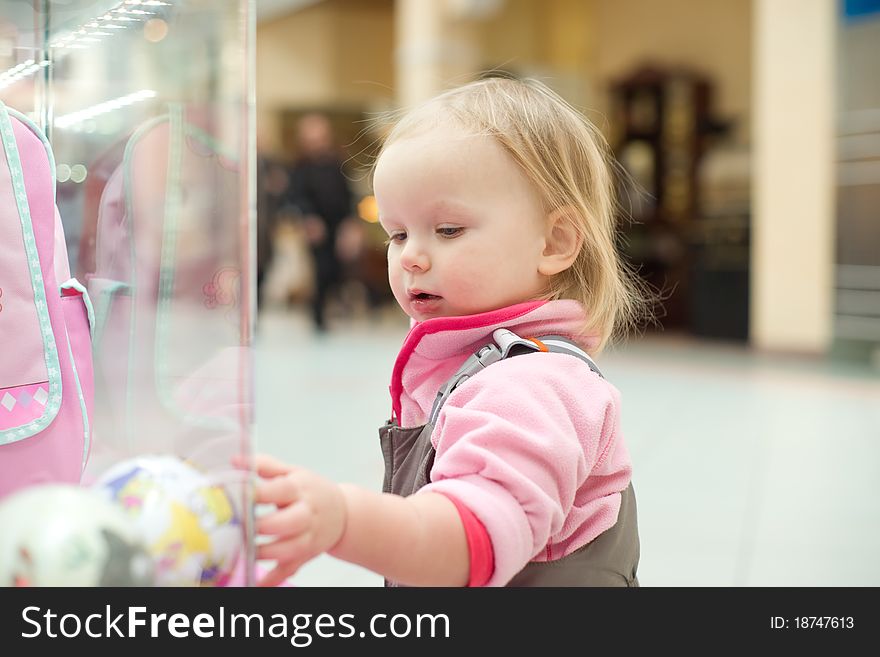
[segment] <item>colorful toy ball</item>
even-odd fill
[[[94,491],[71,484],[49,484],[28,487],[0,500],[0,586],[152,586],[154,582],[152,561],[137,527],[121,510]]]
[[[117,503],[135,522],[144,535],[155,567],[157,584],[161,586],[223,586],[228,582],[242,550],[243,535],[239,516],[225,487],[211,482],[206,475],[174,455],[144,455],[117,463],[101,475],[92,486],[105,497]]]

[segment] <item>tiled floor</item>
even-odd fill
[[[639,576],[643,586],[880,586],[880,387],[880,371],[861,366],[758,354],[741,347],[654,336],[602,354],[598,363],[623,394],[623,427],[632,453],[642,546]],[[392,363],[408,326],[394,310],[372,320],[338,321],[329,333],[316,337],[304,315],[295,311],[266,310],[259,317],[257,335],[257,448],[314,469],[327,476],[373,488],[381,486],[382,466],[376,430],[389,413],[388,385]],[[380,586],[380,576],[325,556],[310,562],[291,581],[300,586]]]

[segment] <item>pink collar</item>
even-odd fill
[[[414,324],[405,339],[393,368],[390,387],[392,402],[392,417],[399,421],[401,416],[401,395],[403,391],[403,371],[416,349],[433,359],[441,359],[456,353],[479,348],[495,328],[505,327],[513,330],[522,329],[524,337],[549,333],[565,335],[578,340],[588,351],[599,342],[595,337],[581,335],[580,330],[584,317],[583,310],[579,303],[570,300],[526,302],[476,315],[435,318]]]

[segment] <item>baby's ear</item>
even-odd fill
[[[545,247],[538,268],[539,273],[549,276],[556,275],[567,269],[572,265],[579,253],[583,244],[583,235],[580,229],[580,216],[575,208],[568,206],[553,211],[547,215],[545,231]]]

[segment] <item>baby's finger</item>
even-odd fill
[[[250,461],[249,457],[245,454],[235,454],[230,458],[230,462],[235,469],[246,470],[250,470]]]
[[[292,536],[301,534],[307,527],[311,515],[307,506],[301,503],[295,503],[256,519],[255,527],[258,535],[280,535]]]
[[[253,464],[256,474],[263,478],[272,478],[286,474],[294,470],[294,467],[275,458],[266,454],[258,454],[254,456]]]
[[[255,488],[254,501],[259,504],[275,504],[281,506],[287,506],[299,500],[300,496],[300,491],[299,486],[296,480],[289,476],[279,476],[259,482]]]
[[[257,545],[256,556],[257,560],[274,560],[287,562],[292,561],[302,562],[306,560],[311,556],[308,552],[309,537],[306,535],[299,535],[295,537],[286,537],[270,542]]]

